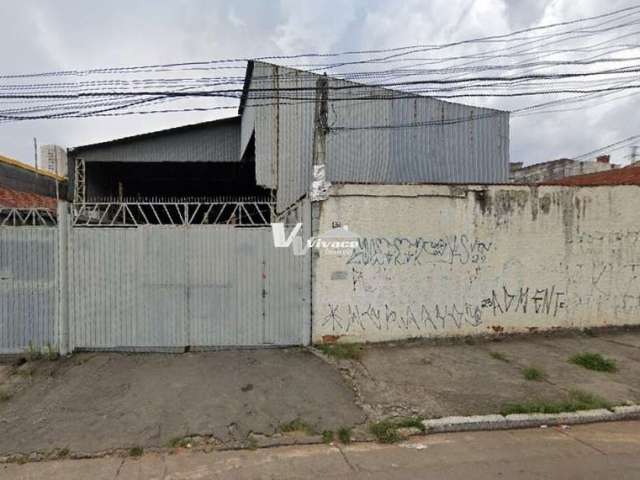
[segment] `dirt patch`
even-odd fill
[[[10,366],[6,365],[1,365],[0,363],[0,385],[1,385],[7,382],[9,377],[10,370]]]
[[[243,444],[251,432],[269,435],[276,433],[282,425],[300,418],[318,431],[335,430],[345,425],[355,425],[365,421],[364,413],[355,405],[353,392],[334,369],[315,356],[301,349],[281,350],[228,351],[174,355],[150,354],[83,354],[48,363],[55,366],[33,370],[28,384],[0,406],[0,454],[68,449],[72,452],[98,452],[116,448],[149,447],[166,447],[177,438],[198,435],[206,435],[231,446]]]

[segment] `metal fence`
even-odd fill
[[[19,353],[31,348],[41,350],[48,346],[57,345],[56,326],[58,298],[57,291],[57,255],[58,247],[57,228],[43,226],[31,227],[0,227],[0,353]]]
[[[29,209],[13,208],[6,208],[0,207],[0,226],[53,226],[57,224],[56,216],[56,212],[45,208],[33,208]]]
[[[274,204],[264,200],[253,200],[251,201],[224,201],[190,202],[182,201],[168,202],[164,201],[108,202],[96,202],[73,205],[72,211],[73,225],[86,227],[158,225],[239,225],[256,226],[269,224],[273,216]]]
[[[290,249],[274,247],[269,226],[209,225],[112,225],[107,228],[89,228],[76,224],[79,215],[60,215],[58,227],[1,227],[0,233],[0,353],[15,353],[31,348],[42,349],[50,345],[63,351],[79,349],[155,350],[236,346],[297,345],[308,343],[310,336],[310,279],[308,258],[294,256]]]

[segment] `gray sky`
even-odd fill
[[[367,0],[283,1],[125,0],[94,1],[80,0],[4,0],[0,6],[0,73],[17,73],[119,66],[300,53],[375,49],[417,44],[432,44],[503,33],[532,26],[594,15],[636,4],[630,0],[605,1],[597,0],[432,0],[427,1]],[[511,123],[511,161],[530,163],[577,155],[640,132],[637,119],[638,98],[632,97],[579,111],[512,118]],[[55,143],[68,147],[231,115],[235,112],[208,112],[20,122],[0,125],[0,153],[33,164],[33,136],[41,143]],[[518,105],[499,99],[472,103],[508,109]],[[623,162],[629,151],[625,149],[614,154],[614,161]]]

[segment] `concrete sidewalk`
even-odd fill
[[[500,413],[507,404],[525,404],[531,401],[558,403],[574,390],[599,397],[609,406],[640,403],[640,331],[619,331],[593,335],[574,333],[450,341],[414,341],[391,344],[375,344],[356,347],[357,359],[341,359],[300,349],[208,352],[176,355],[99,353],[77,355],[56,361],[37,361],[0,371],[6,382],[0,388],[0,460],[13,461],[48,459],[64,456],[100,455],[117,449],[126,454],[130,448],[165,449],[187,444],[201,450],[322,442],[321,432],[350,428],[355,439],[373,440],[368,427],[373,422],[392,417],[420,416],[426,418]],[[616,372],[592,371],[567,361],[572,355],[587,352],[598,353],[616,362]],[[543,378],[527,381],[524,370],[533,366]]]
[[[577,390],[598,396],[615,406],[640,402],[640,330],[620,331],[589,334],[570,332],[484,339],[464,339],[452,341],[421,341],[364,345],[358,360],[337,360],[337,365],[343,373],[346,381],[351,383],[370,418],[416,415],[429,418],[457,415],[478,415],[499,413],[508,403],[522,403],[531,401],[552,402],[566,398],[568,391]],[[616,362],[617,371],[612,373],[589,370],[568,361],[571,356],[585,352],[598,353]],[[525,369],[533,367],[544,376],[538,381],[525,380]]]
[[[640,421],[578,426],[567,429],[538,429],[509,431],[444,434],[415,438],[393,446],[368,443],[347,446],[321,445],[287,447],[248,451],[211,452],[207,454],[185,452],[172,455],[150,454],[138,459],[126,458],[111,458],[33,463],[22,465],[0,465],[0,477],[7,480],[45,479],[52,480],[121,480],[182,480],[236,478],[246,479],[261,478],[294,479],[320,478],[335,479],[401,479],[430,478],[476,480],[501,478],[510,479],[563,479],[600,480],[606,478],[621,480],[640,478]]]
[[[250,446],[250,434],[274,435],[280,433],[281,426],[302,418],[312,430],[336,429],[365,422],[365,414],[355,405],[353,392],[330,365],[303,349],[268,349],[180,354],[81,354],[52,362],[44,361],[30,362],[16,369],[12,377],[16,391],[12,397],[0,403],[0,456],[13,453],[50,452],[55,449],[77,453],[94,453],[112,449],[139,447],[166,447],[185,436],[199,436],[212,447],[224,444],[231,447]]]

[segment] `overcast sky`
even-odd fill
[[[424,0],[284,1],[152,0],[114,0],[104,1],[72,0],[2,0],[0,7],[0,73],[17,73],[175,62],[299,53],[375,49],[416,44],[432,44],[507,32],[531,26],[584,17],[636,4],[629,0]],[[582,111],[511,119],[511,160],[529,163],[574,156],[638,133],[638,100],[632,98]],[[33,136],[40,144],[53,143],[68,147],[226,116],[228,113],[187,113],[107,118],[32,121],[0,125],[0,153],[33,164]],[[511,107],[495,99],[489,105],[505,108]],[[630,152],[625,149],[614,157],[617,162]]]

